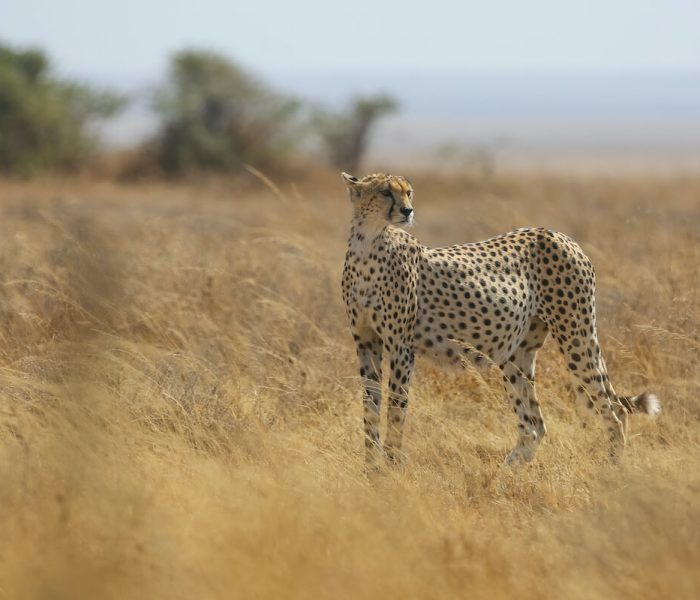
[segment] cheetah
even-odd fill
[[[487,240],[441,248],[428,248],[404,229],[414,224],[413,188],[405,177],[377,173],[361,178],[342,173],[352,205],[352,222],[342,280],[342,294],[358,357],[363,390],[363,416],[367,466],[378,466],[383,459],[395,464],[403,462],[402,441],[415,354],[426,356],[440,367],[499,366],[507,394],[517,418],[518,442],[505,461],[512,466],[529,462],[547,431],[534,387],[536,354],[550,333],[564,355],[578,401],[600,415],[611,437],[611,456],[618,458],[625,444],[628,414],[638,412],[655,416],[661,409],[656,395],[645,392],[633,397],[618,396],[612,388],[599,345],[596,328],[594,271],[590,261],[575,240],[559,232],[541,228],[520,229]],[[383,357],[388,365],[388,412],[385,444],[382,448],[379,431]]]

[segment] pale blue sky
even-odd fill
[[[466,148],[497,145],[500,153],[547,157],[544,162],[585,149],[597,159],[601,152],[647,156],[651,152],[671,165],[689,157],[697,165],[700,134],[700,0],[431,0],[423,3],[406,0],[228,0],[0,0],[0,41],[46,48],[60,73],[122,89],[137,99],[123,115],[107,124],[103,136],[114,145],[133,145],[154,129],[156,120],[148,108],[148,91],[164,77],[168,56],[175,50],[193,46],[221,51],[284,91],[314,102],[338,105],[357,93],[389,92],[400,101],[400,115],[384,120],[373,147],[376,156],[417,156],[447,141]]]
[[[218,49],[258,72],[277,74],[292,71],[356,71],[360,69],[415,71],[608,71],[700,71],[700,0],[508,0],[411,2],[407,0],[354,0],[350,1],[276,0],[225,1],[221,0],[122,0],[115,2],[92,0],[0,0],[0,39],[21,45],[32,44],[47,48],[63,73],[105,80],[147,79],[161,74],[170,51],[191,45]]]

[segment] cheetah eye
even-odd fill
[[[390,190],[386,189],[387,190],[382,190],[381,193],[384,197],[389,198],[393,197],[392,196],[392,192]]]

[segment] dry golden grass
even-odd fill
[[[0,598],[533,598],[698,598],[700,581],[700,179],[609,180],[524,177],[484,181],[415,177],[418,237],[433,245],[480,239],[520,226],[543,225],[575,236],[597,265],[600,334],[614,385],[621,393],[653,389],[664,402],[658,421],[634,417],[631,443],[619,467],[608,465],[603,435],[596,429],[582,429],[574,409],[565,367],[551,342],[539,356],[539,391],[550,431],[533,464],[514,472],[501,464],[516,439],[515,421],[494,375],[445,375],[419,362],[406,431],[407,468],[367,481],[363,476],[360,388],[338,289],[350,209],[336,174],[272,190],[221,184],[182,187],[53,181],[31,184],[0,182],[0,264],[2,268],[0,350]]]

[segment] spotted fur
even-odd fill
[[[415,353],[425,355],[441,366],[496,365],[501,369],[506,390],[518,420],[519,441],[506,460],[510,463],[530,461],[547,430],[534,388],[536,354],[550,334],[555,339],[566,360],[579,401],[602,416],[612,441],[612,453],[617,456],[624,445],[629,412],[645,412],[654,416],[661,408],[655,396],[645,393],[632,398],[617,396],[610,382],[597,338],[595,307],[595,275],[590,261],[576,242],[562,233],[540,228],[518,230],[488,240],[442,248],[428,248],[401,228],[413,224],[412,187],[406,178],[378,173],[360,179],[343,173],[353,207],[352,224],[343,275],[343,296],[358,356],[364,389],[364,426],[367,461],[375,465],[384,453],[390,462],[399,462]],[[388,423],[385,443],[382,449],[379,432],[383,357],[388,368]]]

